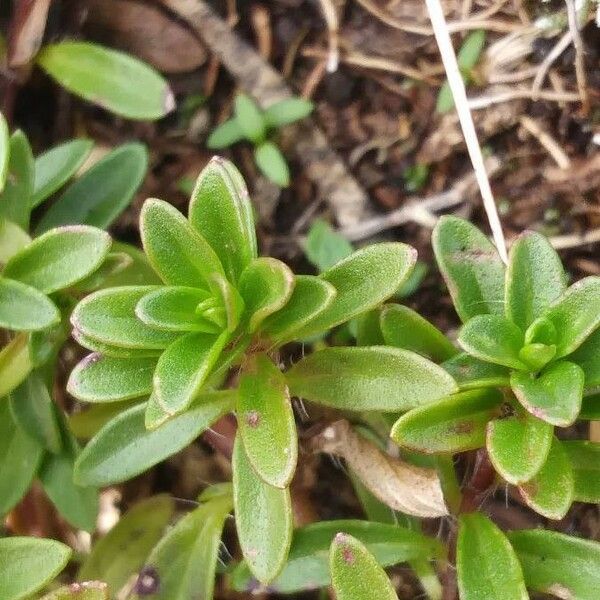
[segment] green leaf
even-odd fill
[[[397,595],[385,572],[373,556],[362,543],[355,538],[345,533],[338,533],[332,541],[330,552],[330,565],[332,585],[337,600],[355,600],[359,598],[377,598],[383,600],[397,600]]]
[[[77,575],[77,581],[102,580],[108,584],[111,595],[115,595],[127,582],[132,574],[136,573],[143,565],[149,553],[159,540],[164,530],[172,518],[175,510],[174,500],[166,494],[162,494],[142,500],[129,509],[106,535],[95,542],[90,553],[81,566]]]
[[[84,139],[74,139],[54,147],[42,154],[35,159],[35,173],[33,194],[31,200],[31,206],[33,209],[62,187],[69,179],[75,175],[91,152],[93,145],[93,141]]]
[[[572,362],[560,361],[551,365],[537,376],[527,373],[511,372],[511,387],[515,395],[524,408],[536,417],[557,426],[566,427],[572,424],[576,419],[581,407],[584,382],[584,374],[581,368]]]
[[[273,580],[280,572],[286,561],[292,538],[293,527],[291,502],[289,489],[276,488],[267,484],[256,475],[247,457],[241,438],[237,436],[234,446],[232,462],[236,529],[243,554],[251,571],[259,581],[266,584]]]
[[[71,372],[67,385],[67,391],[80,400],[88,402],[111,402],[135,398],[148,395],[152,392],[153,384],[153,375],[157,362],[157,358],[114,358],[95,353],[83,359]]]
[[[241,175],[232,163],[216,156],[199,175],[189,206],[189,219],[193,227],[206,239],[218,256],[230,282],[235,283],[242,272],[257,254],[257,245],[252,208],[247,189]]]
[[[600,328],[591,334],[581,346],[573,353],[569,356],[569,360],[579,365],[583,370],[585,377],[585,386],[588,387],[600,386]]]
[[[155,370],[154,379],[155,390],[159,404],[169,415],[177,414],[184,410],[192,403],[204,384],[229,338],[226,331],[219,336],[201,333],[194,333],[186,334],[171,344],[160,357]]]
[[[0,277],[0,326],[14,331],[36,331],[48,328],[60,321],[60,313],[56,307],[49,298],[36,289],[27,285],[11,279]]]
[[[556,346],[539,343],[533,343],[529,344],[525,344],[519,352],[519,359],[528,367],[530,371],[539,371],[545,367],[554,357],[556,353]]]
[[[66,288],[83,279],[97,269],[102,263],[110,251],[111,240],[108,234],[93,227],[79,225],[53,229],[37,238],[29,245],[11,258],[4,269],[4,276],[21,282],[36,288],[42,292],[48,294]]]
[[[312,102],[303,98],[297,97],[292,97],[280,101],[270,105],[263,113],[264,122],[268,128],[277,128],[297,121],[303,119],[312,113],[314,106]]]
[[[231,409],[235,396],[233,391],[209,392],[199,397],[196,404],[183,414],[170,420],[159,428],[152,431],[147,430],[144,423],[145,404],[137,405],[123,412],[101,429],[99,433],[89,442],[80,455],[75,466],[75,481],[80,485],[95,485],[101,487],[126,480],[139,474],[179,451],[190,443],[217,420]]]
[[[3,114],[0,111],[0,194],[4,189],[9,168],[10,146],[10,140],[8,124]]]
[[[405,306],[394,304],[383,306],[380,318],[380,326],[386,344],[395,347],[413,351],[426,357],[436,362],[442,362],[451,358],[459,352],[450,341],[445,337],[443,333],[416,312]]]
[[[355,338],[357,346],[364,346],[385,345],[385,341],[380,326],[380,316],[383,308],[377,308],[357,316],[347,327],[355,326]]]
[[[60,452],[62,447],[61,433],[54,405],[46,384],[40,372],[34,371],[16,388],[10,393],[10,409],[15,423],[26,433],[43,447],[54,453]]]
[[[330,224],[321,219],[316,219],[312,224],[308,232],[304,249],[308,260],[321,272],[329,269],[345,258],[351,255],[354,249],[351,243],[344,237],[333,229]]]
[[[391,412],[400,411],[432,402],[454,392],[457,386],[450,376],[442,369],[419,355],[400,349],[384,347],[327,348],[306,356],[287,371],[286,376],[292,395],[302,397],[317,403],[346,410],[377,410]]]
[[[600,392],[595,394],[591,394],[588,396],[584,396],[582,400],[582,407],[578,417],[585,420],[600,420]]]
[[[238,94],[235,99],[234,104],[234,111],[236,120],[245,137],[254,143],[259,143],[263,141],[266,133],[266,127],[262,112],[253,99],[245,94]]]
[[[48,584],[64,569],[73,551],[68,546],[53,540],[28,537],[11,537],[0,539],[0,596],[4,600],[20,600],[28,597]]]
[[[156,271],[167,284],[178,286],[200,287],[204,288],[210,285],[212,273],[224,274],[223,268],[217,256],[209,244],[188,222],[178,210],[166,202],[155,199],[148,199],[143,206],[140,219],[140,228],[144,249],[149,260]]]
[[[7,220],[0,218],[0,263],[5,264],[11,257],[31,243],[31,239],[27,233],[17,225]],[[0,203],[2,202],[0,197]]]
[[[128,409],[143,402],[143,398],[119,402],[95,404],[86,406],[84,410],[68,416],[69,427],[73,434],[79,439],[88,440],[95,436],[99,431],[103,427],[111,420],[123,411]]]
[[[588,441],[572,440],[568,440],[561,443],[569,458],[573,470],[574,480],[574,501],[593,503],[596,504],[600,502],[600,444]]]
[[[147,258],[143,252],[136,247],[122,242],[113,241],[111,251],[118,254],[126,254],[132,261],[125,269],[107,276],[103,283],[103,287],[115,287],[137,285],[161,285],[162,281],[152,268]]]
[[[140,143],[134,142],[120,145],[104,157],[71,184],[51,206],[40,220],[36,228],[36,234],[40,234],[52,228],[64,225],[79,224],[93,225],[102,229],[107,228],[122,212],[130,203],[145,177],[148,164],[148,155],[145,146]]]
[[[557,334],[557,358],[565,356],[575,351],[594,331],[600,324],[600,312],[598,308],[600,304],[600,277],[587,277],[572,285],[543,316],[555,326]]]
[[[3,467],[0,471],[0,515],[4,515],[12,509],[26,493],[38,469],[43,453],[42,447],[32,438],[25,434],[23,430],[15,424],[10,413],[8,401],[1,401],[0,406],[0,463]],[[0,592],[0,597],[4,596]]]
[[[461,390],[472,389],[482,387],[508,387],[510,384],[509,380],[510,372],[506,367],[492,363],[482,361],[465,353],[461,353],[440,365],[455,379]]]
[[[553,426],[524,412],[522,414],[493,420],[488,423],[487,432],[487,448],[490,459],[496,470],[506,481],[514,485],[518,485],[531,479],[540,471],[546,461],[553,440]]]
[[[164,536],[153,550],[147,560],[147,568],[157,575],[159,583],[158,589],[151,597],[156,600],[174,600],[211,599],[213,595],[216,568],[221,542],[221,535],[224,523],[232,508],[231,496],[221,495],[209,500],[185,516]],[[135,598],[147,597],[141,594]]]
[[[510,248],[509,263],[506,274],[506,317],[524,331],[536,319],[541,316],[546,309],[557,300],[567,287],[567,279],[560,258],[547,239],[541,234],[531,231],[526,231],[517,238]]]
[[[458,341],[462,348],[471,355],[481,360],[498,364],[515,369],[527,369],[526,365],[520,360],[519,353],[524,343],[524,334],[515,324],[498,315],[479,315],[470,319],[462,328],[458,337]]]
[[[568,600],[596,600],[597,592],[600,587],[600,543],[569,536],[558,532],[541,529],[526,530],[509,532],[508,536],[522,566],[526,584],[530,589]]]
[[[113,276],[127,269],[133,264],[133,260],[128,254],[121,252],[109,252],[106,257],[97,270],[73,286],[72,291],[77,294],[87,294],[102,288],[111,287],[106,285],[107,280]]]
[[[143,120],[154,120],[163,117],[175,108],[174,96],[165,79],[151,67],[130,55],[92,43],[72,41],[64,41],[59,43],[45,45],[36,58],[37,63],[53,78],[61,85],[71,92],[116,114],[130,119]]]
[[[206,142],[207,147],[211,149],[220,149],[228,147],[245,138],[245,135],[236,118],[233,117],[217,126],[210,134]]]
[[[265,318],[281,309],[288,301],[293,291],[295,280],[292,271],[282,262],[274,258],[262,257],[254,260],[241,274],[238,287],[240,293],[244,301],[249,320],[249,332],[256,331]]]
[[[331,582],[328,561],[329,548],[336,534],[342,532],[351,535],[362,542],[383,568],[414,559],[426,559],[442,556],[443,550],[441,543],[434,538],[427,537],[417,531],[395,525],[359,520],[334,520],[314,523],[295,530],[287,562],[282,571],[269,587],[278,593],[285,594],[298,592],[327,586]],[[246,564],[242,563],[233,571],[233,586],[238,591],[251,591],[255,586]]]
[[[280,488],[287,487],[293,477],[296,465],[298,450],[297,436],[293,412],[285,377],[265,354],[251,356],[245,364],[239,385],[239,393],[236,409],[239,431],[242,438],[247,457],[257,475],[268,484]]]
[[[0,215],[19,226],[24,230],[28,232],[31,207],[30,203],[34,184],[34,158],[27,138],[22,131],[18,130],[10,136],[8,167],[4,188],[0,201]]]
[[[220,297],[223,308],[225,312],[225,321],[224,325],[229,333],[233,333],[237,327],[241,319],[245,309],[244,301],[236,288],[223,276],[219,274],[214,274],[212,279],[217,288],[217,292]],[[212,310],[220,310],[218,307]],[[206,311],[204,316],[208,316]]]
[[[87,581],[80,583],[76,583],[62,587],[42,597],[40,600],[109,600],[108,587],[106,583],[98,581]]]
[[[357,315],[374,308],[394,294],[410,273],[416,261],[416,251],[409,246],[399,243],[379,243],[364,248],[355,252],[321,275],[322,279],[335,287],[338,293],[331,305],[297,333],[298,338],[308,337],[350,320]]]
[[[498,414],[503,398],[498,390],[491,388],[461,392],[437,402],[411,410],[396,421],[390,433],[393,440],[400,445],[426,454],[443,453],[454,453],[479,448],[485,445],[485,431],[487,422]]]
[[[502,315],[504,311],[504,284],[505,270],[504,265],[495,247],[481,231],[467,221],[451,216],[442,216],[433,231],[432,243],[438,265],[446,282],[457,312],[462,321],[466,322],[474,316],[484,314],[493,314]]]
[[[142,297],[158,288],[151,286],[128,286],[98,291],[88,296],[77,305],[71,316],[71,322],[74,328],[80,331],[84,336],[108,345],[119,346],[126,348],[155,350],[167,348],[178,337],[176,333],[157,330],[146,325],[138,319],[135,313],[135,307]]]
[[[284,188],[289,186],[290,182],[290,174],[288,165],[283,155],[277,146],[273,142],[265,141],[254,148],[254,157],[257,165],[261,172],[269,179],[278,186]]]
[[[209,333],[218,333],[218,326],[195,311],[200,303],[211,297],[209,292],[200,288],[174,286],[172,287],[162,287],[144,296],[136,306],[135,310],[137,317],[150,327],[167,331],[182,332],[195,331]]]
[[[163,349],[144,349],[126,348],[115,346],[98,341],[85,335],[77,329],[73,329],[71,333],[74,340],[84,348],[91,351],[115,358],[130,358],[153,357],[158,357],[162,353]]]
[[[4,397],[24,381],[33,368],[29,352],[28,341],[28,335],[22,333],[16,335],[0,352],[0,398]]]
[[[574,498],[574,477],[569,457],[562,444],[558,439],[554,438],[546,461],[540,471],[530,480],[519,487],[519,491],[526,504],[533,510],[549,519],[559,520],[563,518],[569,509]]]
[[[487,600],[494,598],[505,600],[528,600],[529,597],[526,590],[522,570],[516,555],[509,541],[499,528],[481,513],[460,515],[457,545],[457,578],[461,600]]]
[[[333,301],[337,293],[335,287],[329,283],[313,276],[300,275],[295,277],[295,282],[291,296],[285,305],[280,310],[266,318],[261,328],[275,344],[279,345],[296,337],[296,332],[328,308]]]

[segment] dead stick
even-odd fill
[[[292,93],[278,72],[260,57],[256,51],[238,37],[227,25],[203,0],[164,0],[164,4],[176,14],[190,24],[246,92],[252,95],[263,108],[277,101],[291,97]],[[295,125],[296,135],[293,150],[297,159],[304,167],[308,176],[315,184],[321,196],[328,201],[340,226],[352,227],[372,214],[367,194],[349,172],[339,156],[331,149],[325,136],[311,118]]]

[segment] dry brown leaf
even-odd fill
[[[347,420],[338,420],[310,441],[313,451],[327,452],[344,458],[348,466],[376,498],[395,510],[419,517],[441,517],[449,514],[443,495],[440,479],[436,470],[413,465],[388,455],[355,431]]]
[[[158,8],[135,1],[125,0],[86,0],[89,9],[86,28],[90,34],[105,43],[131,53],[166,73],[179,73],[192,71],[205,63],[207,53],[204,46],[190,30]]]
[[[45,30],[50,0],[29,0],[28,2],[15,2],[15,11],[8,42],[8,65],[13,68],[23,66],[29,63],[40,48]]]

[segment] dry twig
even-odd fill
[[[573,0],[565,0],[567,8],[568,23],[575,50],[575,67],[578,90],[581,97],[582,109],[584,114],[588,114],[589,110],[589,96],[587,86],[587,80],[585,68],[584,53],[584,44],[580,33],[576,8]]]
[[[531,118],[525,115],[520,117],[520,123],[530,134],[534,136],[547,151],[561,169],[567,169],[571,166],[571,162],[568,156],[563,150],[560,145],[548,132],[544,130],[538,122]]]

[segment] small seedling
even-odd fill
[[[219,149],[228,147],[241,140],[248,140],[254,147],[254,156],[257,166],[264,175],[280,187],[288,187],[290,180],[289,169],[286,161],[279,149],[268,137],[271,131],[300,120],[311,114],[314,105],[309,101],[299,98],[289,98],[276,103],[263,110],[258,107],[252,98],[244,94],[240,94],[235,97],[234,116],[219,126],[212,132],[207,141],[208,148]]]

